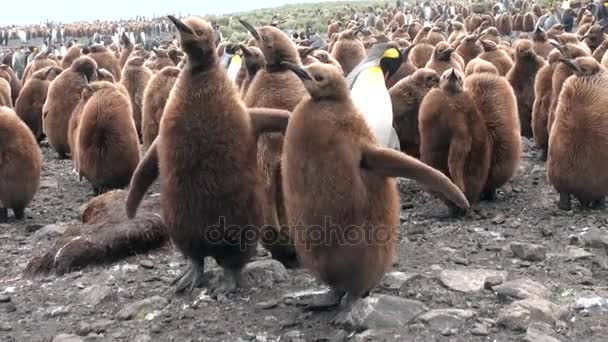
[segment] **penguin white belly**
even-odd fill
[[[392,124],[393,120],[392,105],[389,93],[386,87],[383,73],[380,67],[370,67],[360,73],[355,81],[351,90],[351,96],[353,101],[362,113],[368,125],[374,134],[379,145],[383,147],[395,147],[393,128]]]
[[[239,71],[242,65],[242,58],[238,55],[233,55],[230,60],[229,65],[227,71],[228,77],[234,82],[235,82]]]

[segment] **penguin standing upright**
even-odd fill
[[[385,43],[374,46],[364,61],[356,67],[354,69],[347,78],[351,89],[351,96],[355,104],[362,113],[368,125],[374,134],[379,145],[385,147],[400,149],[400,145],[398,137],[392,125],[393,119],[392,105],[390,95],[385,83],[399,68],[402,63],[402,56],[400,51],[393,43]]]
[[[227,63],[226,67],[228,76],[230,80],[236,83],[236,79],[240,69],[241,69],[243,63],[240,51],[234,51],[231,55]],[[235,45],[234,49],[239,49]]]

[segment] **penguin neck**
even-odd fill
[[[198,53],[189,53],[187,59],[187,68],[193,73],[199,73],[206,72],[214,68],[219,66],[219,58],[214,54],[207,54],[202,50],[197,50]]]

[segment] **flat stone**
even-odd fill
[[[525,335],[524,341],[529,342],[561,342],[561,341],[555,338],[550,336],[539,330],[533,327],[531,327],[527,329],[526,337]]]
[[[608,231],[602,230],[595,228],[591,228],[585,233],[581,237],[581,239],[584,243],[586,247],[597,248],[601,248],[608,249]]]
[[[4,332],[12,331],[12,326],[7,323],[2,322],[1,324],[0,322],[0,331],[6,331]]]
[[[320,289],[312,289],[301,291],[286,294],[283,298],[285,304],[290,305],[301,305],[301,303],[306,302],[317,296],[326,294],[330,292],[330,288],[324,288]]]
[[[386,274],[380,283],[381,287],[388,290],[399,290],[403,284],[417,275],[416,273],[392,272]]]
[[[592,292],[584,292],[579,294],[576,300],[574,307],[577,310],[587,310],[591,308],[608,306],[608,298],[603,298]]]
[[[52,306],[48,308],[47,309],[45,315],[47,317],[51,317],[55,318],[56,317],[60,317],[68,315],[70,312],[66,307],[62,306]]]
[[[466,321],[474,317],[476,313],[471,310],[466,310],[449,308],[447,309],[440,309],[432,310],[419,316],[417,320],[427,325],[436,332],[441,333],[458,329],[464,325]]]
[[[489,330],[487,326],[484,324],[478,323],[477,322],[471,331],[471,334],[475,336],[488,336],[489,334]]]
[[[90,307],[94,307],[108,301],[112,300],[115,295],[110,287],[103,285],[93,285],[82,290],[81,293],[82,302]]]
[[[68,334],[62,334],[55,336],[52,340],[52,342],[84,342],[84,340],[80,337],[76,335]]]
[[[41,179],[40,184],[40,189],[57,188],[58,188],[58,184],[57,180],[53,179]]]
[[[511,251],[520,259],[527,261],[533,262],[542,261],[546,259],[547,250],[544,246],[532,244],[527,243],[513,242],[510,246]]]
[[[113,326],[116,325],[116,321],[112,320],[107,320],[101,319],[103,320],[95,321],[92,325],[93,332],[98,333],[103,333]]]
[[[139,263],[142,268],[147,269],[153,269],[155,267],[154,263],[150,260],[141,260]]]
[[[506,216],[502,214],[499,214],[492,219],[492,223],[499,225],[500,224],[504,224],[502,223],[506,222]]]
[[[460,270],[445,270],[441,272],[439,279],[444,286],[452,290],[466,293],[471,292],[476,292],[481,290],[484,288],[484,284],[487,278],[492,277],[499,277],[503,279],[503,281],[507,278],[508,272],[504,271],[500,271],[480,269],[464,269]]]
[[[271,259],[269,260],[263,260],[257,261],[247,264],[243,270],[242,276],[246,286],[262,288],[272,288],[275,284],[285,282],[289,277],[287,270],[283,264],[275,260]]]
[[[152,340],[151,336],[150,336],[146,334],[140,334],[135,337],[133,341],[136,342],[151,342]]]
[[[164,298],[159,296],[155,296],[128,305],[118,312],[117,317],[121,320],[144,320],[150,314],[157,310],[161,310],[168,305],[168,301]]]
[[[7,303],[11,302],[11,297],[7,294],[1,294],[0,292],[0,303]]]
[[[550,301],[543,299],[531,297],[527,299],[515,302],[499,311],[498,324],[514,331],[526,331],[531,323],[543,323],[554,324],[559,320],[561,313],[560,307]]]
[[[86,336],[93,331],[92,326],[89,324],[85,322],[79,322],[76,329],[76,333],[80,336]]]
[[[334,323],[352,330],[360,331],[368,329],[394,329],[401,328],[412,321],[422,313],[428,310],[425,304],[421,302],[393,296],[380,295],[378,296],[370,296],[360,300],[356,303],[347,311],[340,313],[336,318]]]
[[[34,233],[33,238],[38,241],[48,238],[50,239],[61,236],[67,231],[68,227],[66,224],[52,224],[43,227]]]
[[[487,277],[484,283],[484,288],[490,290],[499,285],[500,285],[504,282],[504,278],[503,278],[499,276],[495,277]]]
[[[566,260],[569,261],[573,261],[587,259],[591,258],[593,255],[593,253],[587,251],[581,248],[573,246],[569,246],[567,247]]]
[[[543,285],[527,278],[521,278],[523,279],[512,280],[494,288],[500,298],[511,300],[513,299],[518,300],[526,299],[531,297],[546,298],[550,295],[550,291]]]
[[[293,330],[287,332],[282,335],[280,340],[282,341],[291,342],[296,342],[305,341],[305,336],[301,331],[297,330]]]

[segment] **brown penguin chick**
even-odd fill
[[[298,52],[303,65],[308,65],[314,63],[319,61],[311,54],[317,49],[308,47],[298,46]]]
[[[389,89],[393,111],[393,124],[399,138],[401,150],[411,156],[418,158],[420,157],[420,140],[418,128],[418,113],[422,100],[428,92],[439,84],[439,75],[433,70],[424,68],[417,70],[411,75],[403,79]]]
[[[112,74],[112,73],[105,69],[98,69],[97,72],[97,81],[105,81],[113,83],[115,83],[115,80],[113,75]]]
[[[452,44],[454,47],[456,44],[456,42],[460,41],[466,37],[466,31],[464,26],[465,25],[460,22],[456,21],[451,21],[449,25],[449,26],[452,30],[452,31],[448,37],[448,43]]]
[[[495,42],[496,44],[500,44],[502,40],[500,34],[496,28],[492,27],[486,29],[480,33],[479,37],[479,41],[488,40]]]
[[[430,60],[433,54],[435,48],[424,39],[420,43],[414,44],[409,52],[408,57],[410,63],[417,68],[424,68]]]
[[[215,48],[215,36],[211,25],[199,17],[189,17],[183,20],[168,16],[179,30],[181,45],[186,53],[187,61],[173,88],[162,117],[159,135],[138,166],[132,179],[126,204],[128,217],[134,217],[146,190],[159,175],[163,221],[174,244],[189,261],[190,267],[175,280],[176,292],[202,284],[205,257],[212,256],[233,280],[220,290],[227,290],[239,285],[240,270],[255,253],[259,235],[259,229],[263,224],[263,192],[256,162],[256,135],[265,132],[286,129],[289,113],[276,110],[253,110],[247,111],[226,71],[220,64]],[[261,30],[269,43],[268,33],[278,29],[268,27]]]
[[[131,103],[133,117],[138,136],[141,138],[142,134],[142,109],[145,89],[150,79],[153,75],[151,71],[143,65],[146,59],[139,57],[132,57],[127,62],[123,70],[120,83],[127,89]]]
[[[549,54],[554,48],[550,43],[546,32],[538,25],[536,28],[532,36],[533,46],[534,52],[539,56],[547,60]]]
[[[8,80],[11,88],[11,98],[13,103],[16,103],[17,99],[19,96],[22,88],[22,84],[12,68],[7,65],[0,65],[0,77],[4,78]]]
[[[131,41],[129,37],[126,33],[127,32],[123,32],[120,43],[121,44],[121,48],[119,60],[119,64],[121,69],[125,66],[134,49],[134,45]]]
[[[176,66],[181,62],[184,56],[182,51],[174,48],[170,48],[167,53],[169,57]]]
[[[602,62],[603,57],[608,49],[608,39],[605,39],[597,48],[593,53],[593,57],[600,63]]]
[[[281,62],[288,62],[298,65],[302,64],[295,45],[285,33],[273,27],[265,26],[256,29],[245,21],[240,21],[257,40],[265,57],[266,67],[258,72],[250,85],[244,100],[247,107],[260,107],[281,109],[291,111],[308,94],[303,84],[291,71],[282,66]],[[289,234],[283,201],[283,191],[281,181],[281,157],[283,142],[283,135],[279,133],[268,133],[260,136],[258,140],[257,161],[264,181],[265,201],[263,210],[264,228],[261,234],[261,241],[265,248],[269,250],[273,257],[289,267],[297,266],[298,262],[294,247]],[[346,48],[348,41],[354,42],[356,38],[343,39],[343,35],[350,35],[355,30],[348,30],[340,34],[340,40],[345,44],[341,48],[338,42],[333,52]]]
[[[339,62],[332,57],[327,51],[321,50],[315,50],[312,54],[312,56],[318,60],[320,62],[326,64],[330,64],[340,69],[342,69],[342,68]]]
[[[570,33],[563,33],[558,36],[559,43],[563,44],[561,45],[570,44],[580,44],[580,42],[578,36],[574,34]]]
[[[11,96],[11,89],[9,81],[4,78],[0,77],[0,107],[6,106],[5,107],[13,108],[13,102]]]
[[[530,32],[534,31],[535,27],[536,19],[533,13],[528,12],[523,16],[522,27],[522,31],[525,32]]]
[[[592,26],[592,23],[586,23],[581,25],[577,28],[576,35],[582,39],[579,40],[583,41],[582,37],[586,35],[586,34]]]
[[[467,65],[465,69],[465,76],[469,76],[473,74],[480,73],[489,73],[498,75],[499,73],[497,68],[491,63],[485,60],[479,58],[475,58],[470,61]]]
[[[471,93],[474,101],[487,126],[489,144],[491,148],[491,160],[488,178],[482,196],[484,200],[493,200],[497,189],[501,187],[514,177],[518,169],[522,150],[520,132],[520,124],[516,94],[505,78],[495,74],[485,73],[479,73],[466,78],[464,82],[465,89]]]
[[[604,55],[601,61],[601,64],[606,68],[608,68],[608,50]]]
[[[265,67],[265,61],[264,56],[262,52],[259,48],[253,46],[249,47],[243,46],[245,45],[240,45],[241,50],[243,53],[243,62],[242,68],[244,71],[243,79],[242,79],[239,92],[240,92],[242,98],[244,99],[251,83],[259,71]],[[321,51],[326,54],[326,56],[330,58],[329,54],[325,51]],[[338,66],[340,63],[332,59]]]
[[[490,62],[495,65],[499,72],[500,76],[505,76],[512,67],[513,66],[513,62],[510,56],[503,50],[499,49],[497,44],[492,41],[481,41],[482,47],[483,45],[484,52],[479,55],[478,58],[483,59]]]
[[[573,70],[563,63],[559,63],[555,68],[552,79],[552,95],[550,108],[548,116],[547,125],[548,125],[547,130],[550,134],[554,118],[555,111],[558,104],[559,97],[563,86],[566,79],[573,75]],[[575,59],[579,57],[589,56],[587,47],[580,44],[566,44],[562,46],[554,45],[560,50],[562,57],[566,58]]]
[[[504,36],[510,36],[513,31],[513,23],[511,15],[507,13],[503,13],[505,14],[501,14],[498,20],[497,24],[497,28],[499,33]]]
[[[402,64],[397,70],[386,82],[386,86],[389,90],[391,88],[400,81],[406,77],[414,73],[418,69],[409,61],[409,54],[411,50],[414,46],[410,45],[408,48],[400,49],[401,54],[402,58]]]
[[[24,209],[31,201],[38,190],[41,172],[42,156],[36,141],[30,130],[9,107],[0,107],[0,223],[6,222],[8,218],[8,208],[12,209],[16,219],[24,219]]]
[[[438,171],[400,152],[379,147],[363,116],[351,100],[348,86],[339,70],[330,65],[315,63],[304,69],[296,65],[290,65],[303,81],[310,95],[295,108],[288,124],[282,161],[286,208],[299,259],[302,264],[330,287],[331,291],[305,302],[311,310],[339,305],[341,298],[346,295],[346,301],[350,303],[365,295],[375,287],[391,266],[398,229],[400,206],[395,177],[412,178],[431,190],[440,192],[460,207],[467,208],[469,204],[460,190],[445,176]],[[372,237],[353,240],[353,236]]]
[[[547,156],[549,135],[548,130],[548,118],[551,104],[552,92],[552,80],[554,71],[557,63],[557,59],[561,57],[559,50],[555,49],[548,55],[548,62],[538,72],[536,76],[534,85],[535,99],[532,112],[532,127],[534,139],[536,144],[542,151],[542,160],[546,161]]]
[[[582,57],[575,60],[564,60],[563,63],[572,69],[576,75],[567,79],[559,96],[559,103],[556,110],[554,123],[550,134],[547,164],[547,174],[549,182],[553,185],[560,195],[558,207],[564,210],[571,210],[571,196],[577,197],[583,207],[596,206],[604,206],[605,198],[608,193],[608,177],[604,163],[608,158],[608,121],[606,117],[608,105],[608,100],[605,95],[605,90],[608,86],[608,74],[605,68],[591,57]]]
[[[144,66],[153,72],[157,72],[161,70],[166,67],[175,66],[172,60],[169,56],[166,50],[158,49],[153,49],[153,57],[145,62]]]
[[[70,117],[74,109],[80,100],[80,95],[86,84],[90,81],[94,81],[96,78],[97,65],[93,59],[87,56],[83,56],[74,61],[70,68],[64,71],[51,82],[46,100],[43,106],[43,131],[50,145],[58,154],[60,159],[66,158],[70,151],[68,140],[68,127]]]
[[[562,24],[556,24],[547,31],[547,35],[550,37],[556,37],[564,33],[564,28]]]
[[[89,47],[90,53],[87,55],[94,60],[95,60],[99,68],[103,68],[111,72],[114,77],[116,83],[121,80],[121,69],[119,61],[110,50],[106,49],[103,45],[94,45]]]
[[[420,107],[419,114],[420,149],[421,161],[441,171],[450,177],[453,181],[465,194],[470,204],[475,203],[486,186],[488,178],[491,159],[491,146],[488,140],[488,131],[485,121],[476,106],[473,94],[463,88],[463,75],[455,69],[449,69],[441,76],[439,89],[433,89],[425,96]],[[451,204],[446,202],[454,215],[464,214]]]
[[[59,66],[50,66],[34,73],[28,82],[23,88],[15,104],[15,112],[29,128],[39,143],[44,137],[42,124],[42,109],[47,97],[47,94],[50,83],[63,71]]]
[[[422,23],[421,23],[418,21],[414,21],[413,23],[409,25],[408,33],[410,37],[417,37],[419,33],[423,28]]]
[[[143,97],[142,127],[143,145],[146,150],[150,147],[155,138],[157,137],[162,116],[167,100],[181,70],[176,67],[166,67],[158,73],[153,76],[148,83],[145,89]]]
[[[339,62],[346,76],[365,58],[366,52],[364,45],[357,37],[358,29],[349,29],[340,33],[339,37],[332,49],[331,56]]]
[[[451,68],[455,68],[462,72],[463,68],[462,63],[455,59],[454,49],[448,42],[443,42],[436,45],[432,56],[425,68],[430,69],[436,71],[438,75],[443,74],[443,72]]]
[[[50,50],[45,51],[47,52],[42,52],[37,55],[32,62],[28,64],[24,71],[22,79],[22,85],[26,85],[27,82],[33,73],[43,69],[50,66],[55,66],[59,67],[59,64],[53,59],[49,57]]]
[[[426,26],[421,29],[414,38],[414,39],[412,42],[412,44],[418,44],[422,42],[422,40],[426,40],[426,42],[430,44],[426,39],[428,35],[431,30],[431,28],[430,26]]]
[[[75,44],[68,48],[66,54],[62,57],[61,64],[61,68],[65,70],[65,69],[69,69],[74,60],[75,60],[81,56],[82,52],[82,46],[78,44]]]
[[[330,22],[328,25],[327,31],[327,35],[328,39],[331,39],[334,35],[338,34],[341,27],[342,27],[342,23],[338,21],[333,21],[335,22]]]
[[[426,38],[429,43],[434,46],[436,46],[440,43],[442,42],[446,42],[446,39],[442,32],[441,28],[435,27],[433,27],[428,34]]]
[[[514,47],[516,58],[515,63],[509,72],[507,73],[506,78],[513,88],[517,99],[517,110],[519,114],[519,121],[521,125],[521,135],[528,138],[533,138],[532,121],[532,112],[535,96],[534,85],[537,73],[545,64],[543,59],[534,52],[534,46],[532,42],[528,40],[518,40]]]
[[[468,23],[467,28],[467,32],[471,33],[475,31],[481,26],[482,22],[482,20],[480,16],[476,14],[472,16],[468,18],[467,17]]]
[[[523,20],[524,16],[523,15],[518,13],[519,14],[516,14],[513,20],[513,31],[519,32],[523,31]]]
[[[581,39],[582,42],[586,43],[589,48],[594,51],[606,40],[604,30],[608,25],[604,26],[601,26],[597,24],[592,26],[591,26],[584,36]]]
[[[471,60],[475,58],[483,52],[483,48],[481,44],[478,39],[478,35],[471,34],[467,36],[463,39],[461,43],[456,49],[456,53],[461,56],[464,61],[465,67]]]
[[[83,90],[82,96],[86,101],[78,125],[75,152],[76,156],[78,173],[91,183],[96,194],[102,193],[109,190],[126,187],[129,183],[140,159],[139,152],[139,142],[132,116],[129,98],[112,83],[106,82],[98,82],[102,84],[93,83]]]

